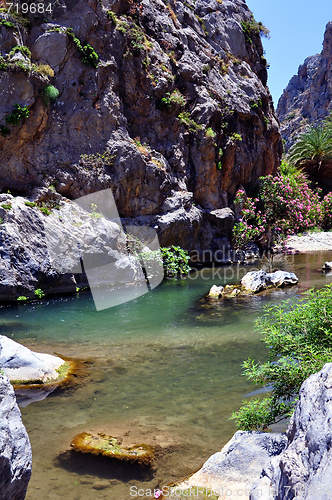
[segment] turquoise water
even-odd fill
[[[295,271],[299,278],[299,286],[258,296],[212,303],[203,299],[211,285],[226,282],[237,282],[250,267],[221,268],[219,278],[213,277],[214,269],[205,270],[189,279],[165,282],[155,290],[131,302],[96,313],[90,293],[1,309],[3,333],[33,349],[85,360],[85,371],[68,390],[57,390],[44,400],[22,408],[22,416],[30,437],[33,449],[33,473],[27,496],[28,500],[68,498],[81,500],[103,498],[121,500],[131,499],[130,486],[146,489],[160,487],[187,475],[198,469],[210,454],[221,449],[235,431],[234,422],[229,420],[232,411],[239,408],[244,395],[254,390],[241,374],[241,362],[249,356],[264,360],[268,354],[254,327],[254,322],[266,304],[277,303],[289,297],[295,298],[311,286],[321,287],[332,280],[319,270],[325,260],[332,260],[331,255],[315,253],[287,258],[284,268]],[[157,447],[155,470],[147,477],[135,468],[118,467],[100,460],[72,456],[68,450],[71,439],[81,431],[101,431],[123,439],[124,444],[147,442]]]

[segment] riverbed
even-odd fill
[[[135,300],[107,310],[96,312],[90,293],[1,308],[2,333],[37,351],[52,353],[81,360],[81,371],[70,386],[55,391],[45,399],[22,408],[22,417],[29,434],[33,451],[33,472],[26,500],[66,499],[70,500],[101,499],[127,500],[135,497],[135,492],[157,488],[176,481],[197,470],[212,453],[220,450],[236,430],[234,422],[229,419],[233,411],[239,408],[244,396],[256,389],[241,374],[241,363],[250,356],[262,360],[267,359],[268,352],[254,327],[255,320],[262,314],[264,306],[290,299],[296,300],[310,287],[320,287],[332,282],[332,275],[322,273],[320,269],[325,261],[331,260],[331,252],[287,256],[280,264],[283,269],[295,272],[299,278],[298,286],[250,297],[230,299],[212,303],[203,298],[213,284],[236,283],[251,266],[236,266],[202,270],[183,280],[167,280],[154,290]],[[132,467],[119,467],[98,457],[76,456],[70,452],[70,440],[81,431],[106,433],[122,438],[123,444],[148,443],[156,447],[155,469],[148,472]]]

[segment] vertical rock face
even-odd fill
[[[258,25],[253,22],[251,13],[243,0],[208,0],[165,2],[159,0],[130,2],[82,0],[78,2],[58,2],[48,20],[31,18],[33,26],[30,33],[0,26],[0,44],[6,70],[0,70],[0,124],[6,125],[5,119],[13,110],[14,104],[27,105],[31,114],[26,120],[11,128],[10,135],[0,136],[0,189],[31,196],[34,188],[53,186],[64,197],[75,198],[106,188],[112,188],[120,216],[136,223],[157,226],[162,244],[180,243],[188,249],[218,247],[220,238],[227,236],[209,215],[211,211],[230,206],[238,187],[251,188],[261,175],[274,173],[278,167],[281,153],[281,140],[270,94],[266,85],[267,74]],[[99,55],[98,68],[85,64],[76,43],[67,32],[70,27],[82,45],[89,43]],[[46,101],[44,89],[50,82],[59,90],[57,102]],[[31,51],[31,61],[26,54],[11,53],[12,46],[21,44],[18,33]]]
[[[332,433],[332,363],[325,365],[321,371],[310,376],[303,384],[300,391],[299,400],[287,431],[288,444],[281,455],[272,459],[269,466],[263,469],[260,480],[251,493],[250,499],[255,500],[259,498],[281,500],[289,500],[295,498],[299,500],[310,500],[316,498],[322,500],[327,500],[331,499],[332,483],[332,455],[331,451]]]
[[[321,53],[307,58],[299,68],[297,75],[293,76],[279,100],[277,108],[277,112],[281,125],[282,138],[286,141],[286,149],[288,150],[294,140],[295,133],[297,134],[308,125],[327,116],[332,110],[332,22],[329,22],[326,27],[323,45],[323,49]]]
[[[25,428],[22,422],[20,411],[17,405],[14,391],[8,380],[4,375],[0,374],[0,500],[24,500],[31,474],[32,458],[31,448],[28,436]]]

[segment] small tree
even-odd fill
[[[265,317],[257,321],[257,325],[270,352],[269,360],[265,363],[257,362],[251,359],[244,362],[244,374],[256,384],[268,388],[268,397],[245,402],[238,412],[233,413],[232,418],[236,420],[237,427],[244,430],[263,429],[282,418],[291,414],[296,404],[300,387],[303,382],[307,377],[321,369],[325,363],[332,361],[332,286],[328,285],[317,291],[309,290],[305,296],[296,303],[285,301],[281,305],[266,309]]]
[[[297,141],[291,146],[288,155],[288,161],[295,166],[299,168],[303,168],[308,171],[309,175],[315,169],[319,169],[325,161],[332,162],[332,126],[327,122],[323,125],[315,126],[311,126],[308,131],[301,133]]]

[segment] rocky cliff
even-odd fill
[[[57,195],[72,199],[106,188],[112,188],[120,215],[127,223],[146,224],[157,228],[162,246],[177,243],[188,249],[219,248],[232,225],[232,214],[219,211],[231,205],[237,187],[251,188],[261,175],[275,172],[279,164],[281,143],[278,126],[266,82],[267,78],[266,64],[260,39],[261,24],[255,22],[244,0],[152,1],[81,0],[52,3],[52,12],[28,16],[31,24],[29,29],[24,28],[27,18],[2,12],[0,16],[0,90],[2,98],[0,104],[0,190],[42,202],[40,188],[52,187]]]
[[[27,433],[21,419],[21,415],[17,405],[14,390],[7,378],[0,373],[0,500],[24,500],[27,487],[31,476],[32,458],[31,447]]]
[[[277,112],[281,125],[282,138],[286,141],[285,146],[287,151],[298,133],[305,129],[307,125],[321,120],[332,112],[332,22],[329,22],[326,27],[323,45],[323,49],[321,53],[307,58],[299,68],[297,75],[293,76],[279,100],[277,108]]]

